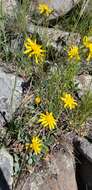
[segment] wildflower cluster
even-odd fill
[[[24,45],[25,49],[23,53],[28,55],[28,57],[34,60],[36,64],[44,62],[46,55],[46,51],[43,47],[43,46],[38,43],[36,39],[34,41],[32,38],[28,37],[25,42]],[[46,108],[45,112],[41,112],[37,121],[37,125],[47,131],[47,132],[55,129],[56,128],[58,119],[55,119],[53,109],[49,112],[47,108]],[[69,89],[66,89],[62,91],[62,92],[57,103],[59,106],[59,101],[62,108],[61,109],[62,112],[62,109],[66,109],[64,111],[67,109],[73,112],[73,110],[79,106],[79,105],[76,99],[72,95],[69,91]],[[44,141],[41,138],[39,134],[36,135],[32,137],[31,143],[26,143],[26,145],[25,146],[28,151],[32,150],[36,155],[41,153],[42,150],[44,145]],[[70,47],[67,54],[68,54],[68,61],[70,62],[74,61],[74,63],[80,62],[81,61],[80,50],[78,46],[76,45],[74,45]],[[89,53],[87,59],[89,62],[92,57],[92,42],[89,38],[85,36],[83,39],[83,46],[87,48]],[[50,8],[49,8],[47,4],[39,4],[38,11],[39,9],[40,14],[42,14],[48,16],[54,11]],[[36,96],[34,102],[38,110],[40,106],[40,110],[41,109],[41,105],[43,102],[43,97],[39,96]],[[70,64],[69,62],[68,64]],[[70,74],[69,76],[71,76]],[[62,113],[61,111],[60,113]]]
[[[25,42],[24,45],[25,49],[23,53],[28,55],[28,57],[33,58],[36,64],[41,63],[43,62],[45,58],[46,50],[43,49],[42,45],[37,44],[36,41],[28,37]],[[57,125],[57,119],[55,119],[54,114],[52,109],[50,113],[46,108],[46,111],[39,114],[39,117],[37,123],[40,126],[38,127],[44,128],[47,132],[55,129]],[[61,105],[63,105],[63,108],[66,109],[73,111],[74,109],[78,107],[78,103],[74,97],[69,92],[69,90],[67,91],[62,92],[63,96],[62,94],[59,99]],[[32,137],[31,143],[26,143],[26,145],[25,146],[28,151],[32,150],[36,155],[41,153],[44,143],[40,136],[38,134]],[[68,52],[68,57],[69,62],[72,60],[73,60],[76,62],[80,61],[81,59],[78,46],[76,45],[72,46],[71,46]],[[87,58],[87,62],[88,61],[92,58],[92,43],[88,37],[84,37],[83,42],[84,46],[89,50],[89,54]],[[46,4],[40,4],[39,7],[40,14],[45,14],[48,16],[52,11]],[[38,95],[37,97],[36,95],[34,102],[37,107],[41,107],[42,101],[42,97]],[[71,63],[67,63],[69,64]]]
[[[56,126],[56,121],[52,113],[46,112],[46,114],[42,113],[39,115],[40,119],[39,117],[38,123],[42,123],[40,124],[45,128],[47,128],[51,130],[55,128]],[[25,148],[26,146],[26,149],[30,151],[31,150],[33,150],[36,155],[41,153],[43,146],[43,144],[42,139],[41,139],[37,136],[36,136],[32,138],[32,143],[26,143]]]
[[[52,112],[47,112],[46,110],[46,113],[41,113],[39,116],[38,123],[40,123],[41,124],[43,128],[51,130],[55,129],[57,125],[57,122],[55,118],[54,117]],[[43,143],[42,139],[41,139],[37,136],[36,136],[32,138],[32,142],[30,143],[26,143],[26,149],[30,151],[31,150],[33,150],[36,155],[41,153],[43,147]],[[78,105],[76,101],[72,96],[73,95],[67,94],[69,93],[64,93],[64,95],[60,97],[61,101],[64,102],[64,108],[69,108],[71,110],[73,109]],[[39,96],[35,98],[35,102],[37,105],[41,103],[41,100]]]
[[[62,137],[66,137],[65,142],[67,139],[67,133],[73,135],[73,133],[79,136],[87,136],[89,128],[86,124],[92,117],[92,102],[91,81],[91,77],[87,77],[87,84],[86,81],[85,73],[92,73],[92,69],[91,65],[92,59],[92,36],[91,38],[92,30],[90,25],[89,27],[89,20],[81,19],[78,20],[76,15],[73,19],[71,12],[68,17],[58,19],[58,14],[57,9],[52,2],[44,3],[49,1],[40,1],[31,7],[30,4],[31,0],[24,0],[14,16],[13,19],[7,18],[7,14],[3,13],[3,8],[1,5],[0,23],[1,21],[0,48],[0,54],[2,66],[8,67],[11,70],[16,70],[16,75],[12,92],[11,105],[12,107],[14,98],[17,79],[17,75],[29,80],[23,82],[21,86],[22,88],[22,97],[19,106],[8,124],[4,114],[2,114],[6,128],[3,132],[3,128],[0,129],[0,148],[5,147],[12,154],[14,161],[14,175],[20,174],[15,177],[14,188],[18,181],[21,171],[30,170],[36,163],[37,169],[39,160],[42,159],[48,160],[49,154],[57,151],[62,148],[61,143],[63,143]],[[79,32],[73,35],[74,32],[78,31],[78,27],[83,21],[88,23],[84,25],[89,31],[88,36],[84,36],[79,43],[75,36],[79,37]],[[62,35],[60,37],[60,29],[64,27],[65,30],[71,31],[72,36]],[[74,14],[80,15],[77,11],[74,10]],[[85,31],[85,27],[79,27],[83,29],[83,34]],[[13,45],[13,41],[18,42],[18,44]],[[11,65],[4,65],[7,63],[11,63]],[[17,41],[13,40],[17,37]],[[75,28],[72,30],[72,25]]]
[[[84,48],[85,46],[88,51],[88,57],[86,59],[88,63],[92,58],[92,39],[88,38],[90,37],[84,36],[83,41]],[[75,59],[76,61],[80,61],[81,59],[79,54],[79,50],[78,46],[74,46],[70,47],[70,48],[68,52],[68,56],[70,60]]]
[[[31,38],[27,38],[24,44],[25,50],[24,49],[24,54],[28,54],[28,57],[32,58],[32,56],[35,60],[36,64],[41,63],[44,61],[46,52],[42,47],[43,46],[38,44],[37,45],[36,40],[32,40]],[[74,59],[76,61],[80,61],[81,59],[79,54],[79,50],[78,46],[73,46],[69,48],[68,54],[69,60],[73,60]],[[88,49],[89,53],[88,57],[87,58],[88,63],[92,58],[92,42],[89,38],[85,36],[83,39],[83,43],[86,48]]]

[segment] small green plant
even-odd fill
[[[15,13],[15,25],[17,28],[17,32],[21,34],[22,33],[24,33],[22,32],[26,33],[27,25],[28,22],[27,19],[29,13],[30,1],[31,0],[24,0],[26,1],[23,0],[21,5],[21,1],[18,1],[18,9]]]

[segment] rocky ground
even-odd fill
[[[92,190],[92,145],[92,123],[91,119],[87,122],[86,126],[88,130],[88,134],[86,138],[82,137],[78,137],[75,133],[69,133],[63,137],[61,137],[60,142],[54,146],[52,152],[43,160],[39,162],[39,164],[32,168],[30,165],[29,172],[23,171],[25,172],[19,174],[19,179],[17,180],[14,178],[15,181],[13,183],[13,158],[8,152],[5,148],[1,148],[0,153],[0,190],[7,190],[11,189],[18,190],[47,190],[45,189],[52,190]],[[6,128],[3,127],[7,124],[20,106],[24,98],[22,85],[25,80],[26,82],[25,73],[21,74],[21,76],[17,76],[16,72],[16,68],[11,66],[8,70],[5,62],[4,64],[1,60],[0,65],[0,117],[0,135],[5,139],[6,132]],[[74,44],[78,44],[82,41],[79,33],[60,30],[57,26],[52,28],[46,28],[43,26],[37,26],[36,23],[29,22],[27,29],[29,33],[33,34],[35,29],[44,42],[47,39],[49,39],[47,46],[50,44],[51,48],[56,52],[64,54],[63,49],[62,43],[65,43],[69,45]],[[66,14],[78,4],[80,0],[61,0],[58,1],[56,0],[51,1],[47,0],[38,0],[30,2],[33,10],[37,4],[37,3],[42,2],[46,2],[50,7],[55,9],[55,15],[51,16],[50,20],[57,19],[61,16]],[[88,88],[92,93],[92,75],[89,71],[85,72],[86,71],[81,71],[79,76],[74,81],[78,83],[79,91],[79,97],[81,97]],[[8,15],[13,16],[13,11],[18,8],[18,2],[13,0],[9,1],[4,0],[3,3],[4,10]],[[14,44],[16,41],[16,48],[14,45],[15,51],[18,47],[18,43],[16,38],[13,42]],[[14,94],[12,92],[14,88]],[[46,38],[43,37],[46,35]]]

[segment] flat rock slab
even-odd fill
[[[13,74],[5,72],[3,67],[0,67],[0,111],[4,112],[6,113],[6,117],[7,119],[11,119],[12,114],[16,109],[19,106],[21,98],[22,92],[21,84],[23,80],[19,77],[16,78],[16,76]],[[3,118],[0,114],[0,125],[2,126],[4,122]],[[15,81],[15,77],[16,79]]]
[[[44,3],[48,4],[49,7],[53,9],[54,9],[54,15],[53,15],[49,18],[53,19],[51,18],[56,18],[60,16],[64,15],[68,12],[78,3],[79,3],[80,0],[34,0],[36,1],[33,0],[33,3],[36,4],[36,7],[39,5],[37,4]]]
[[[77,188],[75,176],[74,162],[73,155],[72,156],[67,152],[66,154],[64,150],[60,150],[60,152],[54,154],[49,156],[48,159],[43,161],[41,166],[40,163],[37,168],[35,168],[34,172],[28,176],[26,180],[22,182],[20,184],[22,184],[22,190],[58,190],[77,190]],[[17,187],[17,190],[20,190],[21,188],[19,184],[19,187]],[[22,183],[24,182],[24,184]]]
[[[63,46],[62,45],[62,41],[63,39],[65,43],[67,43],[65,44],[69,46],[75,44],[79,44],[81,39],[79,34],[77,33],[72,33],[71,31],[71,33],[63,31],[58,29],[52,28],[47,28],[39,26],[33,25],[31,22],[28,26],[28,32],[32,33],[32,34],[36,32],[37,33],[38,33],[41,39],[46,45],[46,46],[50,46],[49,45],[58,50],[58,51],[62,51],[61,50]]]
[[[5,150],[7,149],[2,148],[0,151],[0,190],[9,190],[8,187],[8,185],[11,189],[13,181],[13,176],[12,178],[13,174],[13,159],[11,155]]]

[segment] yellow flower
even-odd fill
[[[38,7],[40,14],[46,14],[44,15],[49,16],[53,11],[53,9],[49,8],[47,4],[43,3],[38,5],[40,6]]]
[[[80,60],[79,51],[77,46],[72,46],[68,52],[68,56],[70,60],[71,59],[75,58],[76,60]]]
[[[92,38],[87,36],[84,36],[83,41],[84,46],[86,47],[90,46],[88,45],[92,43]]]
[[[83,41],[84,46],[87,48],[88,48],[89,52],[89,54],[87,58],[87,61],[91,61],[89,60],[92,59],[92,41],[88,38],[90,37],[84,36]]]
[[[29,38],[27,38],[27,39],[24,44],[24,45],[26,49],[24,52],[24,54],[28,54],[29,57],[34,57],[37,64],[40,62],[42,62],[45,56],[45,50],[42,49],[42,46],[36,43],[36,40],[34,41]]]
[[[38,95],[35,99],[35,103],[36,105],[40,104],[41,100],[41,99]]]
[[[64,104],[65,109],[67,107],[71,109],[69,110],[73,109],[78,105],[74,98],[69,94],[67,93],[66,92],[62,98],[61,96],[61,100],[65,103]]]
[[[87,61],[91,61],[89,60],[92,59],[92,44],[91,42],[88,46],[89,52],[89,54],[87,58]]]
[[[31,144],[27,143],[25,146],[26,146],[26,149],[32,149],[35,153],[36,155],[41,153],[42,147],[43,143],[42,145],[42,140],[37,136],[32,138],[32,143]]]
[[[39,122],[45,127],[47,127],[51,130],[55,128],[56,126],[56,121],[53,116],[52,112],[48,113],[50,112],[46,112],[46,114],[41,113],[40,115],[40,119],[37,121]]]

